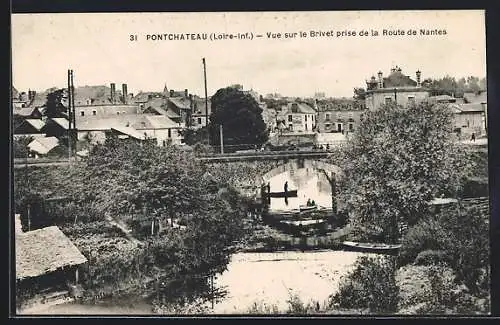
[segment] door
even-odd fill
[[[337,125],[337,130],[338,132],[342,132],[342,125],[343,124],[339,123]]]

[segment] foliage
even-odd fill
[[[204,145],[208,144],[208,130],[206,126],[204,126],[198,129],[188,128],[181,131],[184,139],[184,142],[188,145]]]
[[[426,250],[421,252],[416,256],[415,261],[414,260],[415,265],[435,265],[443,263],[447,263],[449,258],[446,252],[441,250]]]
[[[373,313],[392,313],[397,310],[399,298],[399,288],[396,282],[395,275],[396,266],[393,260],[388,257],[380,257],[376,258],[372,257],[362,256],[356,262],[354,271],[341,278],[338,293],[332,296],[330,302],[331,307],[354,309],[363,309],[367,308]]]
[[[481,90],[486,90],[486,78],[482,78],[481,80],[477,77],[472,76],[466,77],[468,78],[463,77],[457,80],[456,78],[450,76],[446,76],[439,79],[426,79],[422,82],[422,86],[430,89],[431,93],[431,96],[442,95],[446,95],[458,97],[462,97],[465,92],[473,92],[475,93]]]
[[[239,145],[243,144],[250,145],[260,145],[264,143],[268,140],[267,128],[262,117],[262,109],[251,95],[244,92],[234,87],[219,89],[211,99],[212,107],[209,127],[210,131],[211,143],[220,143],[219,126],[223,124],[223,137],[225,145]]]
[[[403,241],[399,264],[411,263],[418,255],[427,250],[440,250],[444,252],[442,258],[452,267],[456,274],[457,280],[465,284],[474,295],[488,289],[489,277],[487,272],[489,265],[489,245],[488,236],[489,232],[488,219],[488,214],[474,206],[465,206],[461,204],[455,208],[445,209],[435,216],[431,216],[422,220],[409,229]]]
[[[14,158],[26,158],[28,155],[29,151],[28,144],[34,140],[35,139],[31,136],[22,136],[14,139],[13,144],[13,150]]]
[[[57,89],[47,94],[46,106],[45,115],[50,118],[65,117],[67,112],[67,108],[63,105],[63,101],[65,96],[65,89]]]
[[[412,226],[429,211],[427,202],[435,197],[444,195],[453,197],[457,195],[465,178],[470,174],[471,164],[457,143],[452,138],[453,115],[449,107],[425,102],[406,108],[393,104],[383,106],[380,110],[365,112],[358,131],[348,143],[340,160],[340,166],[344,172],[344,181],[340,192],[350,213],[353,224],[371,225],[380,228],[386,241],[395,242],[400,238],[398,224],[402,221]]]
[[[361,100],[365,100],[366,96],[366,90],[363,88],[354,88],[354,99]]]

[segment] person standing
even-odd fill
[[[285,195],[288,191],[288,182],[286,181],[284,185],[284,189]]]
[[[474,142],[475,142],[475,137],[476,139],[474,131],[471,136],[471,141]]]

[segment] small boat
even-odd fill
[[[315,219],[313,220],[296,220],[292,221],[288,220],[284,220],[280,221],[282,223],[294,226],[309,226],[322,224],[326,222],[326,220],[322,219]]]
[[[305,212],[314,211],[318,209],[318,206],[314,205],[315,206],[310,206],[303,205],[299,206],[300,213],[301,212]]]
[[[290,190],[292,191],[282,192],[271,192],[267,194],[270,197],[274,198],[289,197],[297,197],[297,190]]]
[[[396,244],[374,243],[362,243],[349,241],[345,241],[344,240],[343,245],[348,247],[348,248],[369,252],[384,252],[388,253],[392,252],[396,252],[401,248],[401,244]]]

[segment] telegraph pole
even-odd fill
[[[71,72],[71,99],[72,113],[73,111],[72,118],[72,124],[73,128],[71,134],[72,135],[71,140],[74,141],[74,145],[75,157],[76,160],[76,152],[77,150],[76,145],[77,141],[76,122],[75,101],[74,86],[74,74],[72,69]]]
[[[221,150],[221,154],[224,154],[224,149],[223,145],[224,147],[223,140],[223,128],[222,124],[219,125],[220,137],[220,142]]]
[[[72,139],[71,133],[73,117],[72,116],[72,107],[71,109],[72,103],[72,95],[71,78],[72,70],[68,69],[67,84],[68,82],[68,123],[69,121],[68,130],[68,160],[71,167],[71,155],[72,151],[71,144],[71,137]]]
[[[395,104],[397,104],[397,88],[394,88],[394,92]]]
[[[207,135],[208,145],[210,145],[210,133],[208,127],[208,101],[207,86],[206,67],[206,62],[204,57],[202,60],[203,64],[204,74],[204,83],[205,97],[206,113],[205,115],[206,119]]]

